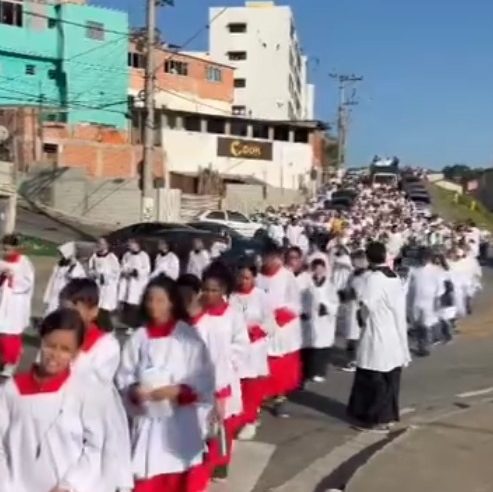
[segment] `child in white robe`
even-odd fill
[[[0,264],[0,377],[9,377],[13,375],[22,355],[22,333],[30,325],[32,297],[34,289],[34,269],[30,260],[19,252],[19,239],[14,235],[7,235],[2,240],[4,250],[3,259]]]
[[[178,256],[171,250],[167,242],[161,239],[158,243],[158,252],[155,258],[155,263],[151,278],[154,278],[162,274],[165,275],[173,280],[177,280],[180,273],[180,264]]]
[[[213,417],[224,429],[226,440],[226,449],[221,450],[220,442],[218,438],[209,439],[208,446],[207,463],[211,476],[217,479],[226,479],[228,471],[228,467],[231,459],[232,442],[241,427],[242,403],[241,385],[240,381],[245,372],[249,343],[246,323],[242,315],[226,301],[231,285],[231,277],[226,268],[219,264],[212,264],[204,271],[201,301],[204,312],[196,317],[193,321],[198,333],[205,342],[214,368],[215,380],[215,409]]]
[[[104,410],[109,396],[100,385],[94,384],[88,379],[72,372],[70,368],[71,362],[76,358],[84,337],[84,326],[79,314],[71,309],[61,309],[50,314],[40,325],[41,343],[39,363],[26,373],[17,374],[0,389],[0,490],[8,492],[110,492],[102,474],[102,455],[105,444],[105,427]]]
[[[256,267],[246,264],[239,266],[237,273],[236,289],[230,298],[231,305],[243,314],[247,326],[250,343],[245,372],[241,381],[242,399],[243,406],[242,421],[243,427],[238,437],[241,440],[254,439],[259,422],[260,409],[266,394],[266,385],[269,373],[268,358],[268,340],[269,334],[272,330],[274,321],[269,312],[266,294],[254,284],[257,273]]]
[[[329,349],[334,345],[337,316],[339,304],[338,294],[336,288],[330,279],[327,270],[326,265],[323,260],[318,259],[311,262],[310,269],[312,274],[308,292],[309,306],[308,311],[309,317],[308,322],[309,330],[307,347],[309,351],[305,360],[306,365],[305,370],[306,377],[317,383],[325,381],[325,379],[329,356]]]
[[[85,278],[86,274],[81,264],[76,257],[76,246],[74,242],[68,242],[58,248],[61,258],[55,266],[46,288],[44,296],[44,302],[46,306],[46,315],[55,310],[59,307],[59,297],[60,293],[67,283],[74,278]]]
[[[274,399],[273,415],[282,418],[289,417],[285,404],[287,394],[300,387],[302,380],[302,368],[300,351],[303,343],[300,316],[302,309],[300,291],[294,274],[283,265],[282,252],[277,246],[271,246],[264,250],[262,271],[257,280],[257,286],[266,293],[269,307],[275,318],[274,330],[269,338],[269,380],[267,386],[267,397]]]
[[[200,279],[202,279],[203,271],[209,266],[211,262],[211,257],[209,253],[205,248],[203,242],[199,239],[195,239],[193,244],[193,248],[189,255],[186,271],[186,273],[194,275]]]
[[[131,471],[130,440],[127,417],[119,394],[114,385],[114,380],[120,361],[120,346],[114,334],[102,331],[96,323],[98,316],[99,296],[97,283],[90,279],[73,279],[60,294],[61,305],[78,311],[84,323],[84,340],[78,355],[72,365],[72,371],[86,376],[101,384],[106,389],[112,389],[112,398],[106,408],[107,435],[106,444],[103,454],[103,465],[104,475],[108,483],[108,490],[130,490],[133,486],[133,476]]]
[[[100,238],[97,243],[96,250],[89,260],[88,268],[90,277],[96,282],[99,289],[99,319],[102,327],[110,331],[113,329],[112,314],[117,310],[118,304],[118,286],[121,270],[119,261],[116,255],[110,251],[108,241],[104,238]]]
[[[176,285],[172,280],[164,276],[160,276],[150,282],[144,293],[142,302],[144,326],[135,331],[124,346],[121,364],[117,376],[118,385],[125,395],[132,421],[133,467],[136,483],[134,492],[203,492],[205,485],[200,482],[205,448],[202,424],[199,417],[198,406],[212,405],[214,374],[206,348],[194,329],[182,319],[184,315]]]
[[[141,246],[138,241],[131,238],[128,242],[128,251],[124,254],[121,264],[121,275],[119,285],[119,299],[122,304],[123,318],[124,322],[130,329],[140,327],[139,313],[142,296],[148,282],[151,271],[151,265],[149,255],[141,249]]]

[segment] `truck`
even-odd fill
[[[397,157],[389,158],[382,158],[375,156],[370,166],[370,181],[373,187],[378,187],[384,185],[388,185],[397,187],[399,182],[399,160]]]

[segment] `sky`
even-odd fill
[[[352,110],[348,142],[348,162],[354,166],[366,165],[375,154],[399,156],[404,163],[438,169],[454,163],[464,163],[476,167],[493,166],[493,0],[276,0],[277,4],[290,5],[294,11],[297,29],[304,53],[310,57],[310,79],[316,86],[316,117],[333,125],[336,119],[337,85],[329,76],[331,72],[355,74],[364,76],[364,81],[358,85],[356,98],[360,101]],[[208,7],[213,6],[235,6],[244,4],[243,0],[175,0],[175,7],[160,8],[159,25],[167,42],[180,45],[203,27],[202,33],[188,46],[188,50],[207,50],[207,33]],[[143,25],[145,0],[91,0],[93,4],[127,10],[132,25]]]

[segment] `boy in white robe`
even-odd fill
[[[22,352],[22,334],[29,325],[31,320],[31,308],[35,276],[34,269],[30,260],[19,252],[19,238],[14,235],[8,235],[3,238],[3,258],[0,264],[0,377],[8,377],[12,376],[20,360]]]
[[[186,273],[194,275],[198,278],[201,279],[204,271],[209,265],[211,262],[211,257],[209,253],[205,248],[203,242],[199,239],[195,239],[193,243],[193,247],[191,252],[190,252],[186,270]]]
[[[99,317],[101,326],[109,331],[113,329],[112,316],[118,306],[118,285],[121,271],[119,261],[115,254],[110,251],[108,243],[105,238],[100,238],[97,243],[96,250],[89,260],[88,268],[89,272],[89,277],[95,281],[99,289]]]
[[[41,343],[39,363],[28,372],[17,374],[0,388],[0,490],[8,492],[43,492],[52,491],[109,492],[101,467],[103,449],[105,445],[105,424],[104,417],[108,394],[103,388],[87,379],[71,372],[70,365],[76,356],[83,339],[83,324],[77,312],[71,309],[53,311],[40,325]]]
[[[308,291],[308,326],[309,330],[307,343],[308,351],[304,360],[305,377],[315,382],[320,383],[325,381],[327,367],[329,360],[329,349],[334,345],[337,315],[339,304],[339,300],[337,290],[330,280],[325,262],[320,259],[315,259],[310,266],[311,276]]]
[[[348,406],[348,415],[357,422],[359,429],[368,431],[385,433],[389,431],[389,424],[399,420],[399,399],[401,372],[403,367],[407,366],[411,360],[408,346],[405,299],[404,289],[398,276],[386,266],[387,255],[385,247],[382,243],[371,243],[367,248],[367,255],[370,265],[370,271],[358,296],[363,327],[356,362],[357,368]]]
[[[121,275],[119,285],[119,299],[122,304],[123,316],[123,321],[129,328],[131,334],[131,329],[139,327],[141,323],[140,321],[139,310],[142,295],[149,280],[151,269],[151,265],[149,256],[146,252],[142,250],[138,241],[131,238],[128,242],[128,251],[124,254],[121,264]]]
[[[161,239],[158,243],[158,252],[155,259],[155,263],[151,278],[154,278],[162,274],[165,275],[173,280],[177,280],[180,273],[180,264],[178,256],[173,252],[171,250],[168,243]]]
[[[81,264],[76,257],[76,246],[74,242],[68,242],[57,248],[61,257],[55,266],[46,288],[44,296],[44,302],[46,306],[46,315],[56,310],[59,306],[59,297],[60,293],[67,283],[74,278],[82,278],[86,277],[85,271]]]

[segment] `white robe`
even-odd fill
[[[131,469],[131,463],[130,440],[127,417],[119,394],[114,386],[114,379],[120,363],[120,346],[113,334],[105,333],[87,350],[82,350],[72,365],[73,372],[82,376],[89,377],[106,389],[112,388],[112,396],[106,407],[106,442],[103,452],[103,468],[105,478],[110,490],[120,487],[129,489],[133,488],[133,477]]]
[[[359,303],[358,299],[365,282],[365,278],[369,271],[364,271],[358,275],[352,275],[348,282],[348,288],[353,290],[356,295],[356,299],[348,301],[345,312],[346,316],[345,327],[345,333],[344,335],[347,340],[359,340],[361,332],[361,328],[360,328],[357,315],[359,308]]]
[[[13,262],[3,261],[0,262],[0,274],[4,272],[10,272],[13,276],[11,280],[5,278],[0,287],[0,333],[19,335],[30,325],[31,317],[32,295],[33,297],[35,275],[33,265],[26,256],[20,255],[17,261]]]
[[[440,298],[445,292],[445,286],[442,272],[436,265],[428,264],[427,265],[414,268],[410,271],[407,297],[408,305],[408,313],[412,321],[416,325],[422,326],[430,328],[439,321]]]
[[[239,312],[243,314],[248,330],[256,329],[252,327],[258,327],[265,332],[265,338],[259,338],[254,341],[250,340],[245,369],[242,374],[242,378],[255,378],[269,375],[268,356],[268,347],[269,335],[272,331],[274,327],[274,321],[268,307],[267,299],[265,293],[256,286],[251,292],[247,293],[237,292],[231,295],[230,300],[231,306]]]
[[[136,254],[129,252],[125,253],[122,259],[121,272],[121,276],[119,284],[119,301],[131,305],[139,305],[144,291],[148,283],[151,270],[150,260],[148,254],[143,250]],[[131,276],[132,272],[137,272],[137,276]]]
[[[282,327],[276,323],[275,328],[269,340],[269,355],[277,357],[292,353],[300,350],[303,344],[302,330],[299,316],[302,311],[301,294],[295,277],[293,273],[284,267],[281,267],[277,272],[272,275],[259,275],[257,279],[257,286],[267,294],[267,298],[270,310],[274,312],[279,309],[288,309],[297,317]]]
[[[88,268],[90,277],[94,279],[98,285],[100,298],[99,307],[107,311],[112,312],[116,310],[118,306],[118,286],[121,270],[118,258],[111,252],[104,256],[93,254],[89,260]]]
[[[21,395],[14,379],[7,381],[0,391],[0,492],[47,492],[57,487],[71,491],[84,492],[111,492],[102,476],[102,453],[105,442],[105,429],[104,414],[108,396],[107,392],[87,379],[72,374],[57,392]]]
[[[197,397],[197,402],[182,405],[165,401],[146,404],[140,412],[135,412],[131,431],[133,446],[133,472],[137,479],[144,479],[163,474],[183,472],[202,462],[202,455],[205,449],[203,424],[199,414],[199,408],[212,408],[214,385],[214,374],[206,348],[192,327],[179,321],[169,336],[152,337],[146,328],[140,328],[128,340],[123,349],[121,365],[117,375],[117,384],[124,393],[134,384],[142,384],[152,389],[168,385],[185,385],[192,390]]]
[[[211,259],[210,255],[207,250],[203,249],[198,252],[192,251],[190,253],[186,271],[188,275],[189,274],[195,275],[197,278],[201,279],[204,271],[209,265],[211,263]]]
[[[155,261],[155,266],[151,278],[154,278],[162,274],[176,281],[179,276],[180,272],[180,263],[178,258],[176,254],[171,251],[164,255],[160,253],[156,256]]]
[[[338,292],[328,278],[320,286],[316,285],[313,279],[311,279],[308,291],[308,295],[309,309],[308,308],[309,319],[307,324],[308,330],[306,347],[311,348],[327,348],[333,346],[335,341],[336,322],[339,304]],[[321,316],[319,313],[319,308],[322,304],[326,307],[327,313]]]
[[[406,316],[405,293],[401,281],[398,277],[388,277],[380,271],[372,271],[366,276],[364,284],[359,293],[359,300],[366,308],[368,313],[358,346],[356,363],[358,368],[382,372],[389,372],[396,368],[407,366],[411,360],[408,345]]]
[[[71,265],[65,266],[55,265],[53,271],[46,288],[44,296],[44,302],[47,306],[45,316],[59,308],[60,304],[59,296],[64,287],[73,279],[80,278],[85,278],[86,274],[82,266],[79,261],[75,260]]]
[[[240,380],[248,374],[249,340],[246,323],[242,314],[234,307],[230,305],[222,315],[213,315],[206,313],[199,318],[195,324],[198,333],[207,347],[214,370],[216,396],[226,391],[231,394],[225,398],[225,418],[241,414],[243,409],[241,387]]]

